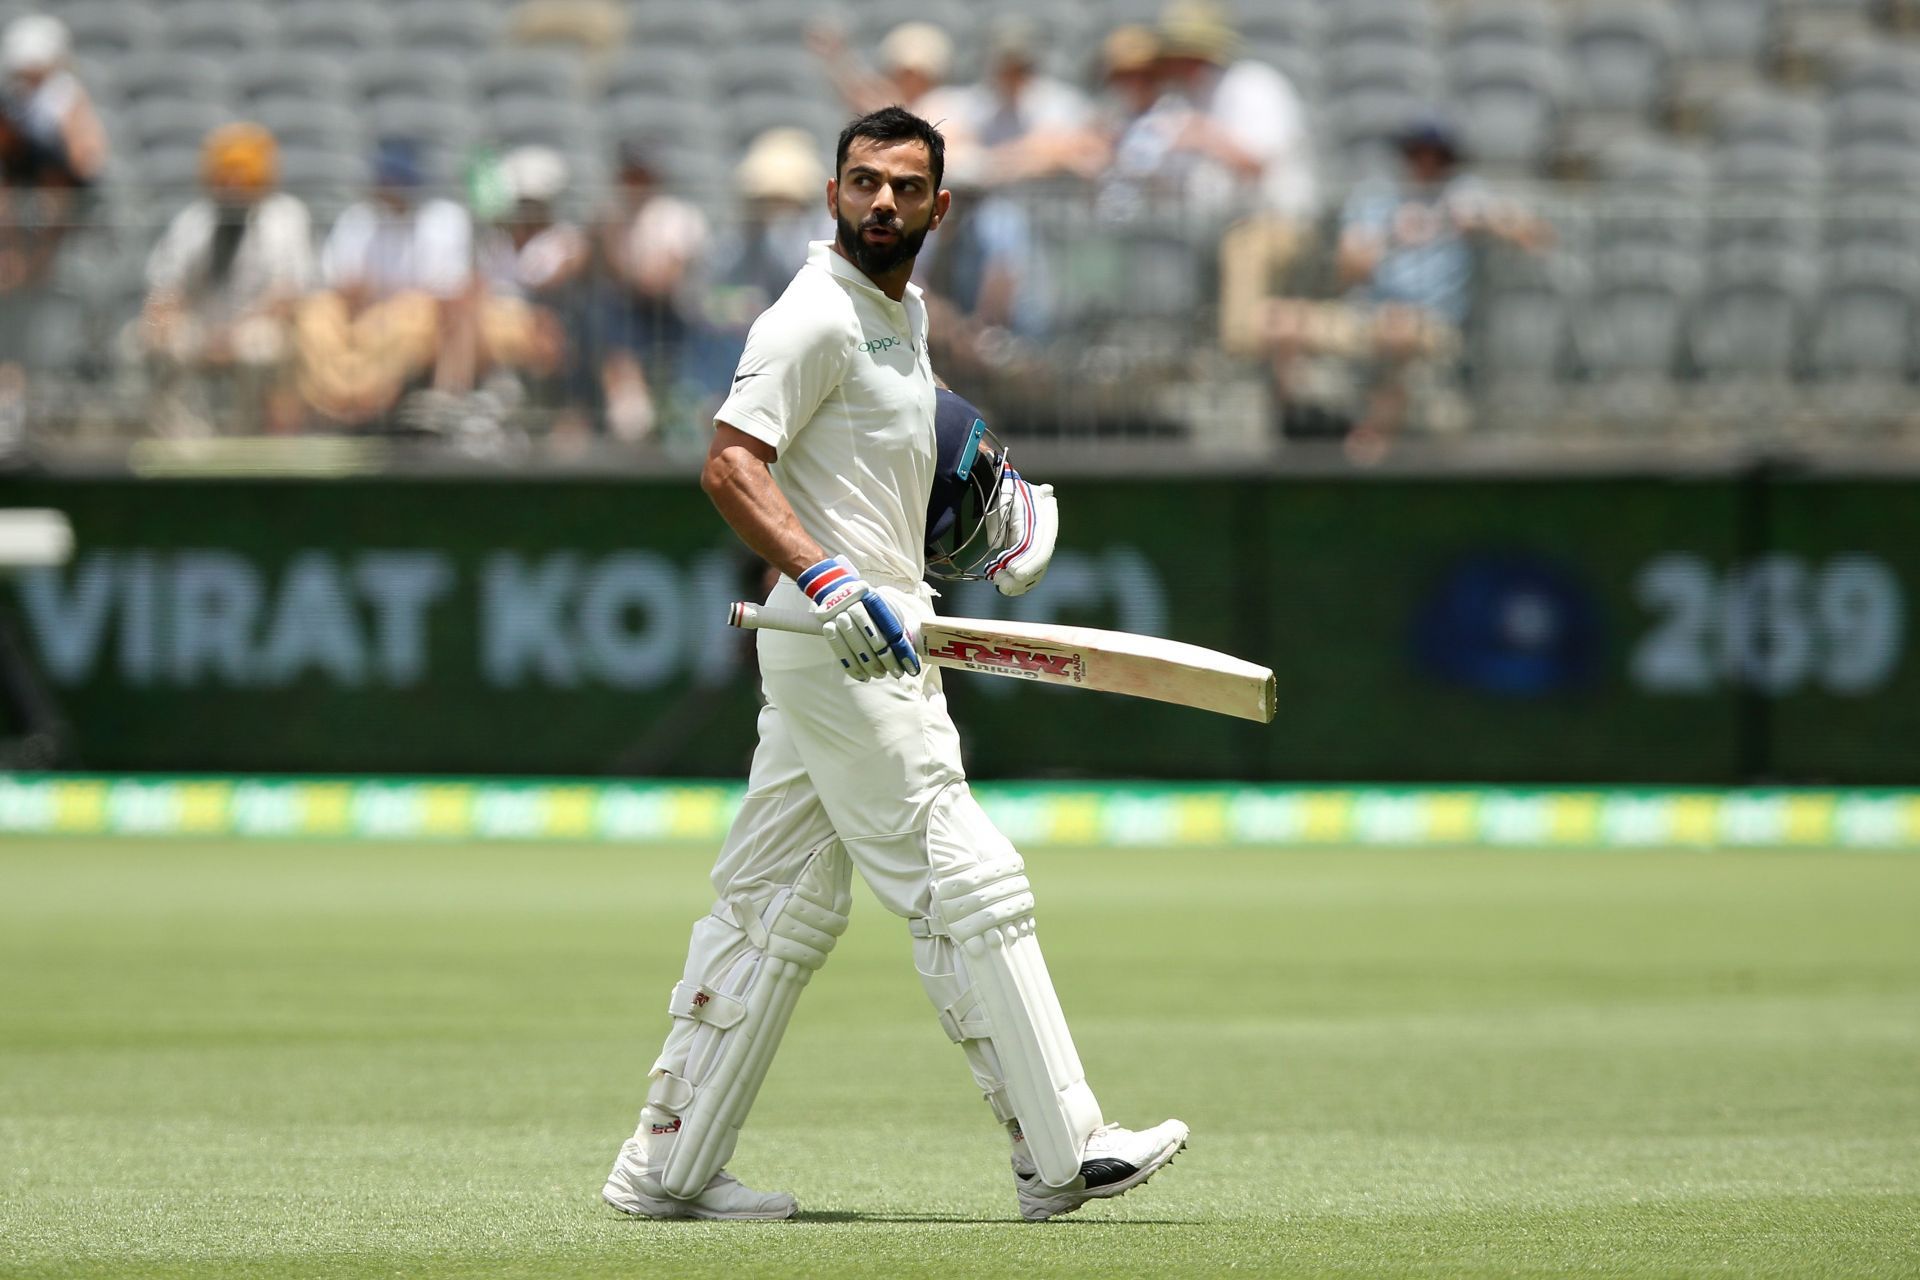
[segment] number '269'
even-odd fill
[[[1672,552],[1649,561],[1635,577],[1635,595],[1657,620],[1633,651],[1631,669],[1635,684],[1651,693],[1698,695],[1726,685],[1747,685],[1770,694],[1788,694],[1810,685],[1844,697],[1868,694],[1884,686],[1899,665],[1904,646],[1905,608],[1900,579],[1882,559],[1866,554],[1841,554],[1817,565],[1795,555],[1768,554],[1721,572],[1703,556]]]

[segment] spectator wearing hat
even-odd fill
[[[367,425],[389,414],[404,393],[430,375],[434,390],[461,395],[473,386],[478,357],[474,320],[473,230],[467,210],[447,198],[420,197],[425,178],[418,147],[409,140],[389,138],[379,142],[374,161],[374,188],[370,196],[341,212],[321,249],[319,268],[323,290],[299,309],[297,324],[302,392],[318,410],[344,425]]]
[[[107,135],[86,89],[69,66],[69,37],[65,24],[46,14],[29,14],[9,23],[0,39],[0,58],[7,75],[6,96],[11,103],[15,126],[47,162],[44,182],[57,172],[62,185],[89,187],[99,179],[108,159]]]
[[[495,419],[533,383],[535,398],[557,411],[555,429],[563,432],[584,425],[575,406],[584,403],[582,370],[585,333],[584,273],[591,255],[588,234],[557,211],[570,177],[566,159],[554,148],[529,144],[502,156],[497,168],[499,201],[479,244],[478,267],[484,294],[477,308],[478,346],[477,376],[494,404],[485,407]]]
[[[606,309],[605,346],[599,371],[608,432],[620,440],[638,440],[654,433],[661,400],[677,381],[699,308],[694,292],[712,249],[713,233],[699,207],[668,190],[669,180],[657,149],[645,139],[629,138],[619,149],[620,178],[615,209],[602,228],[602,252],[613,294]]]
[[[862,115],[889,105],[899,105],[937,123],[950,112],[952,90],[946,87],[953,60],[953,44],[945,30],[925,20],[904,22],[889,30],[878,48],[878,72],[866,66],[851,50],[844,27],[828,19],[811,24],[806,35],[809,48],[819,60],[851,114]]]
[[[1535,253],[1550,241],[1546,226],[1521,208],[1495,197],[1480,180],[1465,171],[1459,137],[1444,119],[1426,118],[1410,122],[1396,139],[1402,163],[1398,178],[1364,184],[1355,190],[1342,213],[1335,267],[1346,300],[1331,306],[1285,301],[1273,303],[1265,316],[1265,339],[1273,359],[1275,387],[1284,402],[1293,395],[1295,362],[1302,354],[1328,354],[1373,361],[1375,376],[1365,411],[1346,438],[1350,454],[1363,461],[1379,457],[1400,430],[1408,413],[1407,372],[1416,365],[1432,366],[1455,358],[1472,305],[1477,243],[1493,240]]]
[[[817,141],[803,130],[776,127],[755,138],[735,170],[736,187],[745,207],[740,227],[715,252],[716,268],[712,320],[743,338],[752,321],[783,292],[807,257],[809,243],[832,233],[832,225],[824,207],[828,170]]]
[[[1239,38],[1214,5],[1202,0],[1177,0],[1166,9],[1159,31],[1158,74],[1168,98],[1140,123],[1157,141],[1164,134],[1165,161],[1180,178],[1190,210],[1223,211],[1253,206],[1296,221],[1310,221],[1318,212],[1318,197],[1313,140],[1300,96],[1282,73],[1264,62],[1232,56]]]
[[[230,427],[284,431],[298,426],[300,411],[286,379],[292,350],[290,320],[293,308],[314,282],[309,211],[299,199],[278,189],[278,149],[274,136],[260,124],[236,123],[214,130],[204,141],[201,157],[202,194],[175,215],[149,257],[140,339],[160,387],[163,412],[179,430],[206,429],[223,401],[235,418]]]

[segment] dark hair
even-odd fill
[[[858,137],[882,142],[920,141],[925,144],[929,153],[932,183],[935,190],[940,189],[944,171],[944,140],[933,124],[895,104],[872,112],[851,121],[839,135],[836,154],[835,177],[844,168],[852,142]]]

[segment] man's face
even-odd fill
[[[1421,142],[1411,144],[1403,148],[1403,154],[1410,178],[1417,183],[1431,185],[1444,179],[1452,168],[1452,158],[1443,148],[1429,143]]]
[[[928,147],[918,140],[891,142],[856,137],[850,146],[847,159],[837,179],[828,185],[829,208],[836,221],[838,242],[845,253],[870,277],[880,277],[911,261],[918,253],[927,234],[939,224],[951,201],[947,192],[934,189]]]

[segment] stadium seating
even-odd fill
[[[1349,184],[1390,163],[1392,138],[1411,116],[1443,111],[1459,125],[1476,169],[1551,212],[1562,241],[1552,260],[1517,268],[1491,254],[1469,339],[1473,375],[1482,387],[1589,389],[1599,403],[1627,384],[1655,397],[1743,398],[1769,378],[1886,390],[1920,381],[1920,40],[1872,28],[1878,10],[1857,0],[1240,0],[1241,54],[1277,65],[1301,94],[1320,145],[1324,199],[1336,210]],[[941,23],[954,38],[957,80],[977,76],[989,34],[1009,16],[1037,22],[1054,72],[1089,84],[1098,40],[1118,21],[1154,21],[1165,0],[1037,0],[994,4],[925,0],[906,11],[871,0],[824,6],[812,0],[625,0],[620,48],[516,47],[504,0],[60,0],[81,75],[94,93],[118,153],[96,208],[129,221],[89,281],[66,280],[36,358],[74,352],[73,335],[113,329],[100,312],[138,295],[137,268],[165,216],[198,184],[198,141],[227,119],[257,118],[281,138],[285,183],[313,202],[320,224],[362,190],[373,140],[403,134],[423,143],[434,183],[454,190],[476,148],[541,142],[567,157],[581,208],[599,202],[621,139],[647,139],[669,178],[722,223],[735,215],[731,171],[750,138],[772,125],[798,125],[828,147],[846,111],[803,42],[812,21],[838,21],[862,55],[906,17]],[[1049,236],[1046,262],[1066,341],[1077,325],[1190,320],[1205,303],[1209,239],[1121,221]],[[0,20],[31,5],[0,0]]]

